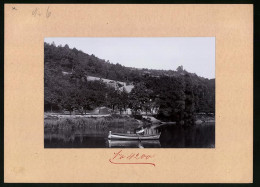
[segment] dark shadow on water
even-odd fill
[[[47,148],[215,148],[215,123],[206,124],[191,126],[181,126],[175,125],[159,127],[155,132],[161,132],[161,136],[159,140],[132,141],[120,140],[107,140],[108,131],[103,129],[99,130],[98,129],[92,130],[87,129],[83,130],[61,130],[55,131],[45,130],[44,139],[44,147]],[[146,131],[149,133],[154,133],[154,129],[150,129]]]
[[[185,126],[177,126],[177,125],[165,127],[160,129],[161,133],[160,141],[161,145],[161,147],[168,148],[214,148],[215,146],[215,125],[213,124],[203,124],[205,125]]]

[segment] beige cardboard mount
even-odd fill
[[[80,183],[185,183],[252,183],[253,169],[253,13],[253,5],[183,5],[179,4],[173,5],[96,5],[14,4],[5,4],[5,36],[4,112],[4,182],[58,183],[56,182]],[[216,148],[209,149],[124,149],[124,153],[139,152],[154,155],[155,167],[150,165],[118,165],[112,164],[108,161],[118,149],[44,149],[43,127],[44,91],[43,79],[44,73],[44,37],[215,37],[216,45]]]

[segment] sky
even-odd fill
[[[195,73],[199,76],[211,79],[211,78],[215,78],[215,37],[160,37],[156,38],[152,37],[115,37],[111,38],[83,37],[53,37],[51,38],[45,38],[45,42],[50,43],[54,42],[57,45],[61,45],[63,46],[67,44],[70,48],[75,48],[84,52],[90,55],[93,54],[97,57],[109,61],[114,64],[118,63],[127,67],[167,70],[176,70],[177,67],[182,65],[185,70],[192,73]]]

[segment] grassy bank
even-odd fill
[[[122,131],[132,131],[137,128],[140,124],[138,121],[130,117],[126,116],[125,117],[121,116],[110,116],[106,117],[102,117],[94,118],[96,117],[86,118],[52,118],[45,118],[44,121],[44,127],[45,131],[53,131],[62,130],[75,131],[80,130],[89,129],[88,132],[89,132],[95,129],[97,132],[100,128],[103,131],[115,130],[116,129]]]

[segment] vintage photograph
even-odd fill
[[[55,38],[45,38],[44,43],[44,148],[215,148],[215,37],[104,37],[99,38],[95,37],[57,37]]]

